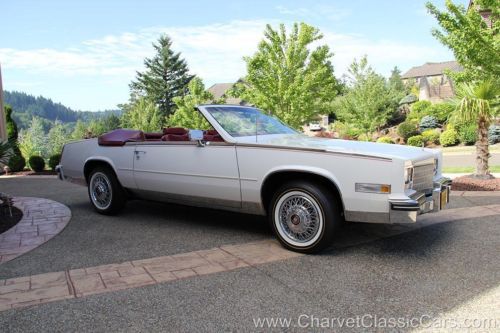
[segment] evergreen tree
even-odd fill
[[[396,92],[401,92],[401,93],[405,91],[405,86],[402,80],[401,74],[401,70],[396,66],[391,70],[391,75],[388,80],[389,88]]]
[[[168,36],[164,35],[159,38],[158,43],[153,43],[153,46],[156,51],[156,55],[152,58],[146,58],[144,62],[146,69],[144,72],[137,72],[136,80],[131,83],[130,86],[132,93],[141,96],[146,97],[157,105],[160,113],[160,118],[164,120],[174,112],[175,106],[172,98],[186,94],[188,82],[193,78],[193,75],[189,75],[186,61],[180,57],[180,53],[174,53],[171,47],[172,43]]]
[[[18,128],[16,123],[12,118],[12,113],[13,111],[11,106],[9,105],[5,105],[4,107],[6,122],[8,140],[11,141],[16,141],[17,143],[18,135]]]

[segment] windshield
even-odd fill
[[[297,132],[285,125],[277,119],[263,113],[258,109],[250,107],[233,107],[226,106],[222,107],[207,107],[206,109],[211,115],[223,128],[227,132],[232,136],[236,137],[262,135],[277,134],[296,134]]]

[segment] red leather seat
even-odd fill
[[[212,129],[204,131],[204,134],[211,135],[218,135],[218,132],[216,130]]]
[[[222,142],[224,141],[222,137],[218,134],[213,135],[205,134],[204,133],[203,140],[205,141],[218,142]]]
[[[172,127],[170,128],[164,128],[163,131],[163,135],[173,134],[174,135],[186,135],[188,134],[188,130],[184,128],[180,127]]]
[[[162,136],[161,140],[164,141],[189,141],[189,135],[187,134],[180,135],[176,134],[167,134],[163,136]]]
[[[161,139],[164,134],[161,132],[146,132],[145,134],[144,132],[145,138],[146,140],[151,141],[157,141],[161,140]]]

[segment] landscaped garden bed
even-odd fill
[[[12,228],[21,220],[23,215],[22,211],[12,205],[8,201],[12,200],[8,197],[0,194],[0,234]]]
[[[475,178],[470,175],[466,175],[453,179],[452,190],[461,191],[500,191],[500,178],[487,179],[483,179]]]

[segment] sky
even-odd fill
[[[253,55],[268,23],[276,28],[280,22],[289,26],[294,22],[304,22],[319,28],[324,36],[320,43],[328,45],[334,54],[332,59],[336,77],[342,77],[352,60],[367,55],[368,61],[376,71],[387,77],[395,65],[404,72],[410,68],[424,63],[452,60],[454,55],[431,35],[431,29],[438,26],[435,19],[426,12],[425,1],[415,0],[336,0],[298,1],[294,0],[210,1],[194,0],[172,1],[92,0],[54,1],[0,0],[0,62],[5,90],[15,90],[46,97],[77,110],[91,110],[116,109],[117,105],[128,100],[130,83],[137,71],[143,71],[144,58],[154,56],[152,44],[162,34],[167,34],[173,39],[173,48],[185,58],[192,73],[202,78],[207,88],[215,83],[232,82],[245,75],[246,69],[243,57]],[[431,0],[439,7],[443,8],[444,0]],[[468,0],[453,0],[465,6]]]

